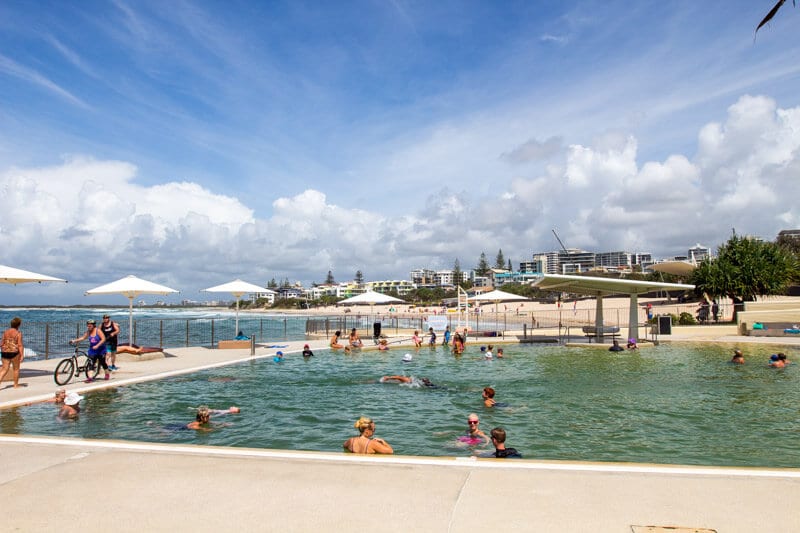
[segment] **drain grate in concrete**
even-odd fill
[[[706,528],[700,528],[676,526],[649,526],[631,525],[632,533],[717,533],[717,530]]]

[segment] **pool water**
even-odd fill
[[[729,365],[731,348],[715,346],[692,347],[664,344],[634,352],[611,353],[601,349],[548,346],[505,345],[505,358],[486,361],[475,344],[457,359],[443,348],[345,354],[322,351],[308,360],[291,353],[279,364],[269,358],[158,381],[88,393],[78,421],[58,421],[54,404],[42,404],[0,411],[0,432],[10,433],[301,450],[340,451],[343,441],[357,433],[352,423],[363,414],[376,419],[376,435],[387,440],[398,454],[436,456],[467,456],[489,450],[460,442],[469,412],[477,412],[484,432],[502,425],[508,433],[507,445],[517,448],[525,458],[689,464],[800,467],[800,448],[795,444],[800,430],[800,363],[781,369],[769,369],[767,347],[746,355],[747,365]],[[213,416],[211,432],[180,429],[194,418],[194,407],[201,403],[216,408],[240,405],[242,414]],[[440,388],[380,383],[380,376],[394,374],[427,377]],[[496,401],[509,404],[507,408],[483,408],[481,392],[486,385],[497,389]],[[405,352],[414,354],[413,363],[400,362]]]

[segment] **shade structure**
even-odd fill
[[[476,295],[467,299],[470,301],[486,301],[495,303],[495,312],[497,315],[497,308],[498,302],[505,301],[516,301],[529,300],[529,298],[511,293],[498,290],[492,290],[492,291]]]
[[[232,294],[236,299],[236,311],[235,330],[238,336],[239,328],[238,315],[241,296],[251,293],[275,293],[275,291],[244,281],[237,279],[236,280],[220,285],[208,288],[202,290],[205,292],[219,292]]]
[[[66,282],[66,280],[45,275],[27,271],[3,265],[0,265],[0,283],[12,284],[15,285],[20,283],[43,282],[53,281],[58,282]]]
[[[371,305],[397,302],[404,303],[404,300],[395,297],[370,290],[369,290],[361,294],[339,301],[338,304],[345,305],[367,304]]]
[[[638,295],[657,290],[693,290],[696,286],[689,284],[681,284],[585,276],[545,274],[531,285],[542,290],[592,295],[596,297],[595,328],[598,342],[602,341],[603,319],[603,312],[602,301],[604,295],[617,294],[628,294],[630,298],[629,313],[629,329],[628,338],[639,339],[638,332]]]
[[[98,295],[121,294],[129,299],[129,343],[134,344],[132,323],[133,301],[136,297],[146,294],[155,294],[162,295],[180,292],[174,289],[130,275],[115,281],[86,291],[85,295]]]
[[[696,265],[686,261],[664,261],[655,264],[650,267],[653,271],[661,272],[678,276],[689,277],[696,268]]]

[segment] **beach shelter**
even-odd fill
[[[674,291],[689,291],[694,289],[695,285],[608,278],[587,276],[545,274],[531,285],[542,290],[590,295],[596,297],[595,328],[598,343],[602,341],[603,323],[603,296],[617,294],[626,294],[630,297],[629,312],[629,329],[628,338],[638,340],[638,295],[659,290]]]
[[[274,294],[275,292],[269,289],[237,279],[236,280],[220,285],[208,288],[202,290],[205,292],[219,292],[232,294],[236,299],[236,313],[235,330],[238,336],[239,328],[239,323],[238,318],[240,299],[244,294],[255,293],[270,293]]]
[[[475,295],[467,300],[475,302],[495,302],[495,314],[497,314],[497,310],[498,302],[505,301],[527,301],[530,299],[523,296],[518,295],[498,290],[492,290],[492,291]]]
[[[404,300],[395,297],[370,290],[369,290],[361,294],[339,301],[338,304],[345,305],[349,305],[366,304],[373,305],[377,304],[394,303],[398,302],[405,303]]]
[[[133,321],[132,317],[133,309],[133,300],[140,295],[151,294],[165,295],[179,291],[130,275],[116,281],[86,291],[85,295],[98,295],[121,294],[129,299],[129,342],[133,345]]]
[[[66,280],[49,276],[2,265],[0,265],[0,283],[3,283],[15,285],[21,283],[54,281],[59,282],[66,282]]]

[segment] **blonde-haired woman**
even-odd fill
[[[393,454],[393,449],[387,442],[382,439],[373,437],[375,430],[375,424],[373,420],[367,417],[360,417],[353,426],[359,430],[360,435],[356,437],[352,437],[343,443],[343,448],[347,451],[359,454]]]

